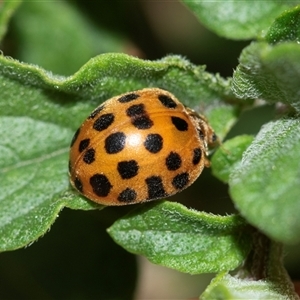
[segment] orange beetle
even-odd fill
[[[216,135],[204,117],[199,115],[179,102],[170,92],[157,88],[147,88],[141,90],[130,92],[111,98],[95,109],[76,132],[71,143],[69,168],[70,182],[75,189],[89,199],[104,205],[125,205],[143,202],[170,196],[190,186],[198,177],[205,166],[209,166],[208,156],[208,147],[216,142]]]

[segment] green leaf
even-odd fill
[[[230,275],[225,272],[218,275],[212,282],[211,284],[201,296],[201,299],[205,300],[214,299],[248,299],[276,299],[281,300],[286,299],[299,299],[295,294],[290,292],[287,296],[286,290],[281,291],[277,291],[276,287],[271,283],[267,281],[262,280],[258,281],[244,280],[236,278]],[[293,297],[289,298],[291,293]]]
[[[294,41],[299,43],[300,39],[300,6],[298,6],[286,12],[276,19],[266,34],[265,38],[269,43],[274,44],[286,41]]]
[[[211,299],[295,299],[299,300],[299,296],[295,293],[294,288],[286,271],[284,268],[282,260],[282,245],[278,244],[267,239],[259,233],[257,234],[255,249],[252,254],[252,264],[248,271],[241,269],[233,276],[225,272],[218,274],[201,296],[202,300]]]
[[[1,151],[0,162],[0,174],[1,190],[0,201],[1,205],[0,216],[0,251],[11,250],[24,246],[41,236],[55,220],[59,211],[65,206],[83,209],[96,208],[88,202],[81,199],[84,204],[80,205],[79,199],[73,199],[61,193],[68,187],[67,169],[68,153],[69,149],[68,145],[72,130],[46,122],[38,121],[28,117],[10,117],[0,116],[0,147]]]
[[[253,140],[253,136],[247,135],[241,135],[228,140],[222,144],[213,156],[211,160],[212,166],[212,171],[214,175],[219,179],[224,182],[228,182],[229,176],[234,167],[241,161],[243,153],[251,143]]]
[[[179,56],[168,56],[158,61],[146,61],[123,54],[112,53],[100,55],[92,59],[73,75],[69,77],[56,76],[36,66],[24,64],[0,56],[0,72],[6,77],[19,82],[21,88],[22,82],[51,91],[46,94],[41,93],[44,99],[50,99],[49,103],[40,105],[48,107],[57,112],[59,107],[59,114],[53,117],[61,124],[71,126],[76,129],[79,125],[90,112],[103,101],[118,94],[146,87],[159,87],[170,91],[181,101],[191,108],[199,106],[205,115],[207,110],[211,116],[215,109],[219,111],[222,104],[222,116],[218,113],[211,125],[222,129],[219,135],[224,136],[230,129],[238,114],[234,106],[228,104],[224,101],[233,99],[230,89],[229,82],[217,75],[215,76],[206,72],[203,67],[194,65]],[[1,93],[5,93],[4,99],[8,99],[10,93],[14,92],[14,100],[8,108],[5,102],[0,103],[9,115],[19,109],[26,115],[38,115],[46,120],[53,119],[46,109],[33,110],[29,107],[34,106],[35,92],[31,90],[31,96],[21,94],[14,89],[4,89]],[[26,97],[27,105],[22,101],[22,97]],[[56,99],[60,104],[56,104],[52,99]],[[78,102],[72,106],[72,100]],[[81,121],[74,123],[74,119]],[[6,87],[11,83],[5,83]]]
[[[3,38],[6,33],[8,25],[8,23],[11,17],[14,13],[15,11],[21,3],[21,0],[9,1],[10,0],[5,0],[0,2],[0,40],[1,42]]]
[[[107,95],[112,96],[123,92],[151,86],[163,88],[173,93],[181,101],[186,105],[192,108],[196,106],[200,106],[200,113],[207,115],[213,128],[214,128],[220,139],[224,137],[233,125],[239,113],[235,107],[226,103],[228,101],[234,99],[230,87],[230,82],[224,79],[218,75],[214,76],[206,72],[204,66],[196,66],[179,56],[169,56],[157,61],[145,61],[122,54],[107,54],[95,58],[81,68],[74,76],[69,78],[66,84],[72,87],[79,79],[82,85],[92,87],[87,90],[88,94],[85,95],[91,97],[90,92],[100,96]],[[102,80],[98,77],[101,71]]]
[[[239,107],[232,106],[225,103],[220,103],[217,108],[216,106],[212,107],[212,109],[208,109],[205,111],[205,115],[212,126],[214,130],[218,135],[219,142],[220,141],[224,140],[223,139],[234,125],[237,119],[240,114],[241,110]],[[248,105],[246,102],[244,106]]]
[[[271,1],[255,1],[251,0],[241,1],[237,0],[229,1],[226,0],[216,1],[197,0],[199,1],[180,0],[191,9],[202,23],[211,30],[221,36],[232,39],[242,40],[254,38],[261,34],[261,32],[270,26],[276,16],[277,16],[290,7],[298,4],[298,1],[290,1],[283,3],[275,0]]]
[[[85,199],[70,188],[68,180],[68,148],[74,132],[95,107],[105,100],[120,93],[150,86],[156,86],[167,89],[175,94],[184,103],[194,107],[198,105],[213,112],[223,100],[232,97],[228,82],[221,78],[205,72],[202,67],[198,67],[177,56],[171,56],[155,62],[145,61],[122,54],[106,54],[93,58],[76,73],[70,77],[56,76],[38,67],[0,56],[0,117],[2,121],[1,127],[0,176],[1,201],[0,206],[0,251],[11,250],[27,245],[45,233],[54,221],[61,209],[66,206],[75,209],[102,209],[103,207]],[[228,113],[224,119],[215,119],[215,122],[230,123],[235,114]],[[228,112],[236,110],[231,106],[224,104]]]
[[[178,203],[166,202],[160,202],[143,206],[127,216],[115,222],[108,230],[109,233],[114,240],[123,247],[130,252],[146,256],[151,262],[191,274],[196,274],[210,272],[218,272],[224,270],[232,270],[241,264],[249,250],[251,238],[247,232],[247,224],[238,216],[230,216],[222,217],[187,209],[186,207]]]
[[[237,97],[244,99],[252,99],[261,98],[269,102],[283,102],[293,106],[298,112],[300,109],[300,84],[300,45],[292,42],[279,44],[272,46],[264,42],[252,44],[243,50],[238,68],[234,73],[232,84],[233,91]]]
[[[27,244],[38,237],[46,231],[48,227],[53,221],[60,208],[53,205],[53,197],[57,196],[67,185],[67,180],[66,176],[61,176],[66,172],[65,165],[67,158],[68,149],[65,142],[69,138],[70,132],[52,124],[48,124],[24,117],[0,117],[0,128],[5,129],[0,131],[0,145],[2,154],[0,160],[1,170],[0,174],[1,184],[0,237],[0,243],[1,251],[13,249]]]
[[[300,175],[298,162],[300,161],[300,123],[299,119],[282,119],[265,124],[249,148],[245,151],[241,162],[233,171],[229,180],[230,189],[230,193],[238,209],[241,213],[249,222],[274,239],[286,243],[296,243],[300,241],[299,230],[300,232],[300,200],[299,196],[300,192]]]
[[[13,23],[18,43],[16,53],[16,57],[25,62],[36,64],[55,73],[66,75],[72,74],[92,57],[100,53],[107,52],[120,52],[122,49],[122,39],[98,28],[94,28],[90,22],[84,18],[82,12],[76,10],[75,7],[66,1],[28,1],[19,7],[19,9],[13,19]],[[48,50],[51,49],[51,56]]]

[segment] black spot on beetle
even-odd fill
[[[132,124],[138,129],[148,129],[152,127],[153,126],[153,122],[152,121],[147,115],[142,115],[144,116],[141,116],[132,120]]]
[[[133,105],[129,107],[126,111],[127,116],[131,117],[131,118],[140,116],[141,115],[146,113],[145,110],[145,105],[143,104],[136,104],[138,105]]]
[[[200,148],[195,148],[193,151],[193,157],[192,162],[195,166],[196,165],[200,162],[202,156],[202,152]]]
[[[76,141],[80,132],[80,128],[78,128],[75,133],[71,141],[70,147],[72,147]]]
[[[90,164],[94,162],[95,160],[95,150],[92,148],[89,149],[85,152],[83,156],[83,160],[86,164]]]
[[[153,199],[160,198],[168,196],[163,186],[162,180],[160,176],[150,176],[152,177],[148,177],[145,181],[148,189],[148,199]]]
[[[105,175],[101,174],[94,174],[90,179],[90,184],[95,194],[100,197],[105,197],[109,194],[112,187],[112,186],[108,179]]]
[[[171,117],[172,122],[176,128],[177,130],[182,131],[187,131],[188,129],[188,124],[184,119],[177,117],[173,117],[175,116]]]
[[[95,116],[101,112],[105,106],[103,105],[98,106],[93,112],[92,112],[88,118],[88,119],[92,119],[96,117]]]
[[[180,155],[178,153],[174,152],[170,152],[166,159],[166,165],[168,170],[173,171],[179,169],[181,166],[182,161]]]
[[[170,97],[166,95],[162,94],[158,96],[158,98],[163,105],[168,108],[172,108],[172,109],[177,107],[177,105],[175,101]]]
[[[119,98],[118,101],[121,103],[126,103],[136,99],[140,97],[141,96],[135,93],[129,93],[131,94],[127,94]]]
[[[70,175],[72,170],[72,165],[70,159],[68,163],[68,169]]]
[[[172,185],[175,186],[173,187],[179,190],[183,189],[189,182],[189,174],[186,172],[179,174],[174,177],[172,181]]]
[[[152,121],[146,113],[144,104],[136,104],[138,105],[133,105],[126,110],[126,113],[131,119],[132,124],[138,129],[148,129],[152,127],[153,126],[153,122]]]
[[[78,149],[80,153],[86,149],[89,145],[90,141],[90,139],[85,139],[80,141]]]
[[[74,181],[74,184],[77,190],[82,193],[83,191],[83,185],[80,179],[76,177]]]
[[[138,163],[134,160],[131,160],[127,161],[122,161],[118,163],[117,169],[122,179],[129,179],[136,176],[138,174],[138,170],[139,168]]]
[[[123,132],[117,132],[108,136],[105,140],[105,149],[108,154],[114,154],[119,152],[123,150],[125,146],[126,136]]]
[[[148,134],[145,140],[144,145],[147,150],[152,153],[156,153],[160,151],[162,149],[163,145],[163,138],[158,134]]]
[[[135,201],[137,197],[137,194],[135,190],[128,188],[127,188],[121,192],[118,197],[118,201],[126,203],[130,203]]]
[[[112,113],[108,113],[108,114],[101,115],[98,119],[96,119],[93,125],[93,128],[98,131],[102,131],[108,128],[114,121],[114,115]]]

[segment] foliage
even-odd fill
[[[295,6],[297,1],[280,2],[276,1],[222,1],[214,2],[181,0],[203,24],[222,37],[238,40],[253,39],[243,50],[239,58],[239,63],[231,78],[223,78],[218,74],[212,74],[178,55],[170,55],[155,61],[145,60],[121,53],[124,38],[93,26],[79,12],[66,2],[58,2],[54,5],[49,2],[34,2],[4,1],[0,5],[0,38],[5,37],[10,17],[14,16],[14,27],[19,35],[20,46],[19,57],[27,63],[12,59],[4,54],[0,58],[0,188],[0,248],[2,252],[17,249],[28,245],[46,233],[64,207],[79,210],[110,210],[78,195],[69,185],[67,169],[69,145],[73,134],[80,124],[99,103],[117,94],[146,87],[160,87],[173,93],[186,105],[197,109],[207,117],[222,143],[212,156],[211,167],[213,175],[228,185],[230,196],[237,210],[237,214],[222,216],[197,211],[178,203],[162,201],[131,207],[129,213],[117,220],[107,231],[113,240],[131,253],[144,255],[152,262],[191,274],[214,272],[219,273],[204,293],[203,299],[265,298],[280,299],[298,299],[282,264],[282,244],[295,244],[300,242],[299,196],[300,124],[299,120],[300,78],[300,6]],[[250,110],[262,104],[273,104],[275,118],[264,124],[255,136],[242,132],[230,138],[231,129],[242,117],[245,110]],[[65,16],[59,22],[59,30],[49,30],[57,20],[57,9]],[[262,273],[253,267],[258,264],[266,271]],[[196,201],[202,197],[200,193],[193,196]]]

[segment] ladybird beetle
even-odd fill
[[[125,205],[143,202],[170,196],[184,189],[192,184],[202,172],[204,166],[209,167],[208,154],[208,147],[216,142],[216,135],[204,117],[199,115],[194,111],[186,107],[167,91],[157,88],[147,88],[127,93],[109,99],[94,110],[77,131],[72,139],[70,151],[69,173],[71,185],[80,193],[91,200],[104,205]]]

